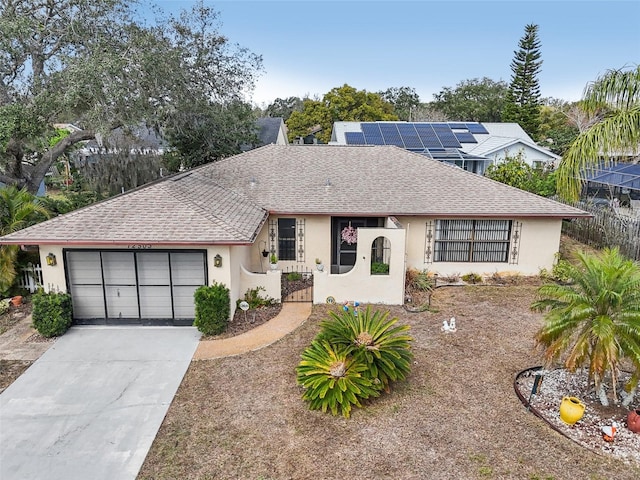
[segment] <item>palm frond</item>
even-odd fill
[[[587,173],[605,159],[628,152],[636,152],[640,143],[640,65],[633,68],[608,71],[585,89],[581,104],[589,113],[604,108],[608,110],[604,118],[579,135],[565,153],[558,169],[557,180],[558,195],[569,200],[577,200]]]

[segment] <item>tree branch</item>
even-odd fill
[[[96,138],[94,130],[80,130],[72,133],[61,140],[49,150],[43,154],[42,158],[33,169],[27,184],[27,188],[31,191],[35,188],[35,192],[51,166],[59,156],[63,154],[66,149],[79,142]]]

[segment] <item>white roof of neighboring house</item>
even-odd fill
[[[467,142],[463,136],[459,138],[458,150],[479,157],[489,157],[504,153],[507,149],[511,154],[515,154],[521,149],[535,153],[535,161],[550,161],[559,160],[561,157],[536,144],[518,123],[505,123],[449,122],[352,122],[334,122],[330,144],[337,145],[344,145],[355,144],[347,138],[347,133],[363,132],[363,124],[375,123],[380,124],[413,125],[417,126],[424,125],[436,125],[450,127],[452,132],[458,132],[466,130],[465,126],[478,126],[481,131],[483,126],[487,133],[474,133],[471,129],[466,134],[470,133],[475,142]],[[413,145],[404,147],[415,152],[423,149]],[[402,146],[402,142],[394,145]]]
[[[481,123],[489,133],[487,134],[474,134],[478,144],[462,143],[462,151],[476,155],[488,157],[497,153],[503,153],[507,151],[512,155],[517,154],[520,149],[527,147],[537,152],[541,159],[548,161],[559,160],[561,157],[535,143],[519,124],[515,123]]]

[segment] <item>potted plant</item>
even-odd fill
[[[316,258],[315,260],[316,266],[318,271],[323,271],[324,267],[320,258]]]
[[[271,253],[270,258],[270,266],[272,270],[275,270],[277,267],[278,258],[276,254],[275,253]]]

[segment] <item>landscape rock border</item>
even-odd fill
[[[640,464],[640,434],[634,433],[626,427],[626,415],[621,415],[628,410],[620,405],[601,406],[594,393],[584,391],[580,386],[585,384],[586,374],[581,370],[572,373],[562,368],[546,370],[541,365],[524,369],[515,376],[513,384],[516,395],[527,409],[550,426],[553,430],[582,447],[596,454],[628,463]],[[574,425],[565,425],[559,417],[560,399],[565,396],[575,396],[577,394],[589,407],[581,420]],[[620,424],[613,442],[605,441],[602,434],[602,428],[611,424],[612,420]],[[530,393],[535,383],[535,374],[541,370],[545,373],[537,393],[531,397]],[[561,393],[560,388],[566,391],[566,395]]]

